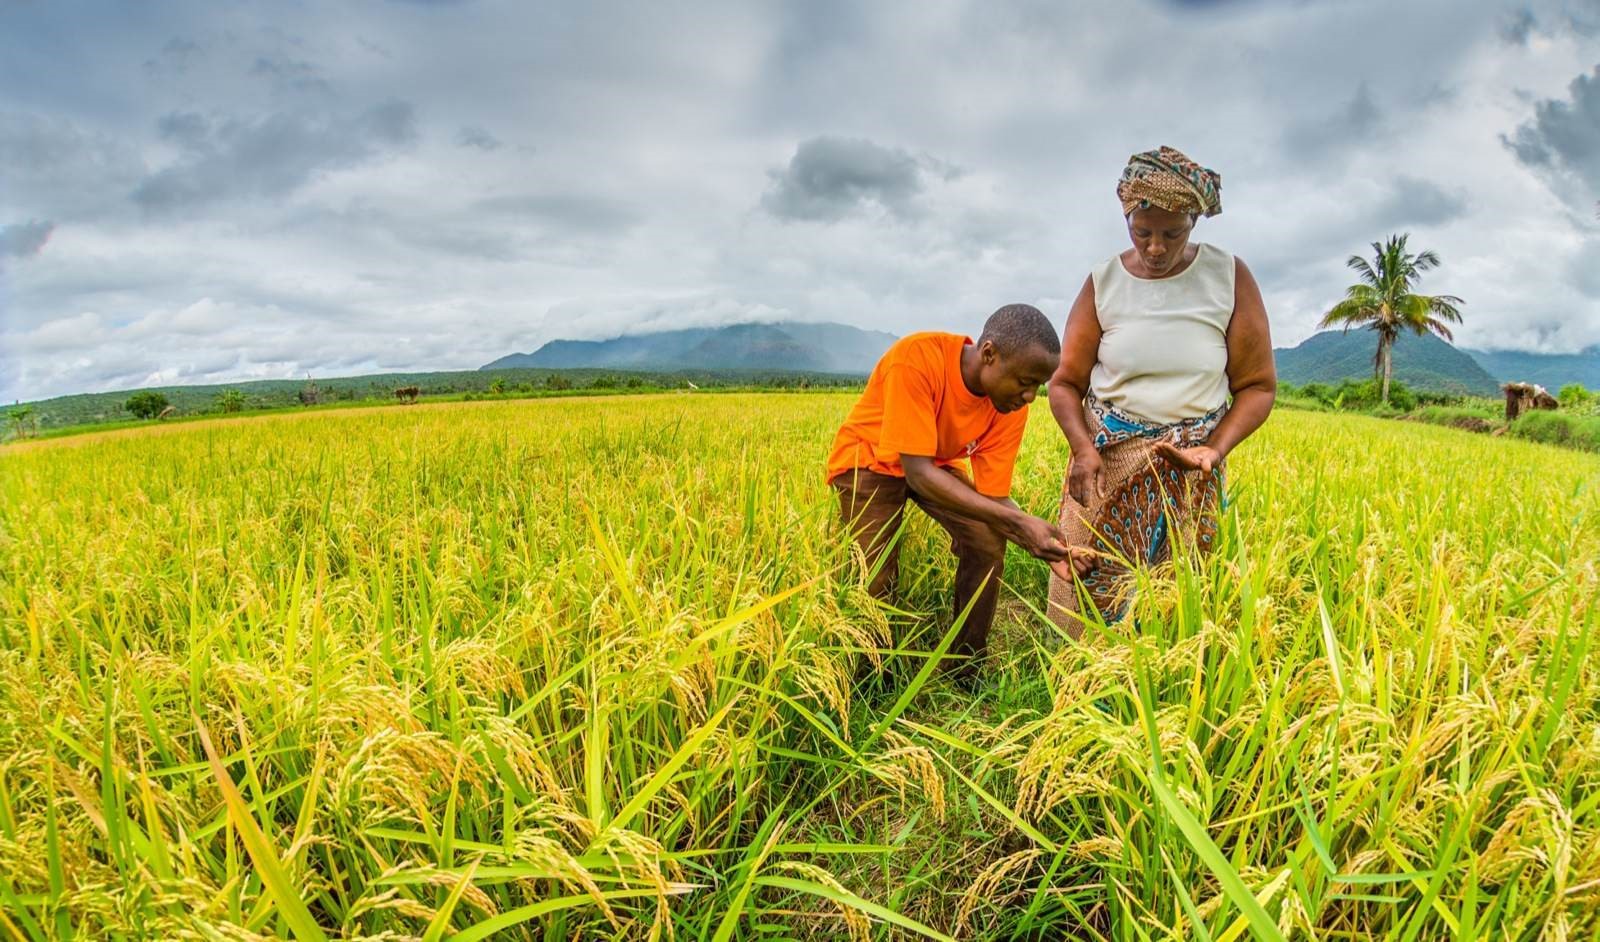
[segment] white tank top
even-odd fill
[[[1182,273],[1162,279],[1144,279],[1130,275],[1115,255],[1092,272],[1097,316],[1102,332],[1097,361],[1091,373],[1090,388],[1102,401],[1136,417],[1163,424],[1199,417],[1226,403],[1228,395],[1226,333],[1235,304],[1235,263],[1233,255],[1207,243],[1197,243],[1197,256]]]

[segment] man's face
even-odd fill
[[[981,351],[982,363],[980,377],[985,393],[1000,413],[1012,413],[1035,399],[1039,388],[1049,380],[1057,364],[1057,357],[1037,344],[1009,354],[1001,354],[990,341],[985,341]]]

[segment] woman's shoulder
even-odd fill
[[[1126,275],[1123,258],[1126,253],[1119,251],[1105,258],[1091,267],[1089,276],[1097,291],[1105,284],[1107,280],[1121,274]]]
[[[1244,259],[1218,246],[1208,243],[1202,243],[1212,254],[1217,264],[1222,265],[1241,275],[1250,275],[1250,271]]]
[[[1236,274],[1242,262],[1229,251],[1211,243],[1199,243],[1197,257],[1193,266],[1200,269],[1206,279],[1223,282],[1231,289],[1236,279]]]

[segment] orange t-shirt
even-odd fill
[[[866,388],[836,436],[828,462],[827,481],[859,467],[890,476],[904,477],[901,454],[928,456],[947,468],[969,459],[975,488],[985,496],[1001,498],[1009,495],[1015,461],[1026,424],[1026,406],[1006,415],[997,411],[989,398],[972,394],[965,386],[960,369],[962,349],[973,341],[961,335],[927,332],[905,336],[890,347],[873,370]]]

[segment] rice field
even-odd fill
[[[470,403],[248,419],[0,449],[0,936],[9,939],[1099,939],[1571,940],[1600,938],[1600,661],[1591,653],[1600,595],[1600,457],[1418,424],[1282,410],[1231,459],[1231,502],[1217,554],[1178,561],[1141,584],[1130,620],[1065,640],[1041,616],[1045,568],[1012,549],[992,671],[972,693],[944,683],[926,657],[948,634],[951,561],[938,528],[912,513],[898,606],[868,600],[819,470],[849,395],[768,394]],[[1066,447],[1045,409],[1035,409],[1017,474],[1019,504],[1053,514]],[[862,661],[882,663],[887,677],[858,683]]]

